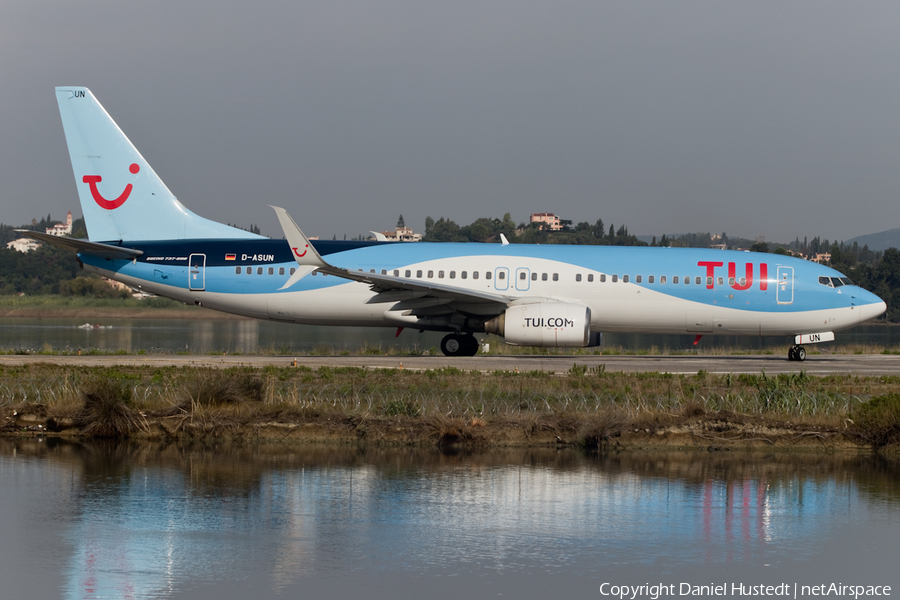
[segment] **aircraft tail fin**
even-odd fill
[[[89,238],[94,241],[217,238],[256,238],[260,236],[198,216],[179,202],[97,100],[88,88],[73,86],[60,86],[55,91]]]

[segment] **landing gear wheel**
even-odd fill
[[[442,339],[441,344],[441,350],[444,355],[453,357],[458,356],[473,356],[477,353],[479,345],[476,339],[471,335],[449,334]]]
[[[789,350],[788,355],[789,361],[804,361],[806,357],[806,350],[801,346],[793,346]]]

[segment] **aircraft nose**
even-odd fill
[[[859,323],[878,317],[886,311],[886,303],[877,296],[868,292],[864,292],[863,297],[860,299],[864,302],[859,306]]]

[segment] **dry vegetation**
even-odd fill
[[[53,434],[115,437],[259,439],[296,441],[454,446],[504,446],[573,445],[589,448],[623,446],[701,446],[713,449],[739,444],[785,446],[813,444],[824,448],[851,447],[881,448],[900,444],[900,377],[807,376],[803,373],[788,375],[682,375],[609,373],[576,365],[564,376],[538,372],[464,372],[452,368],[426,371],[288,367],[217,369],[185,368],[82,368],[41,365],[0,369],[0,428],[11,435]]]

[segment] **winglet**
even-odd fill
[[[324,267],[331,267],[321,257],[305,235],[290,216],[284,208],[269,205],[276,213],[286,238],[292,250],[295,259],[300,266],[310,266],[319,268]]]
[[[509,242],[505,235],[502,233],[500,233],[501,243],[504,246],[509,245]]]

